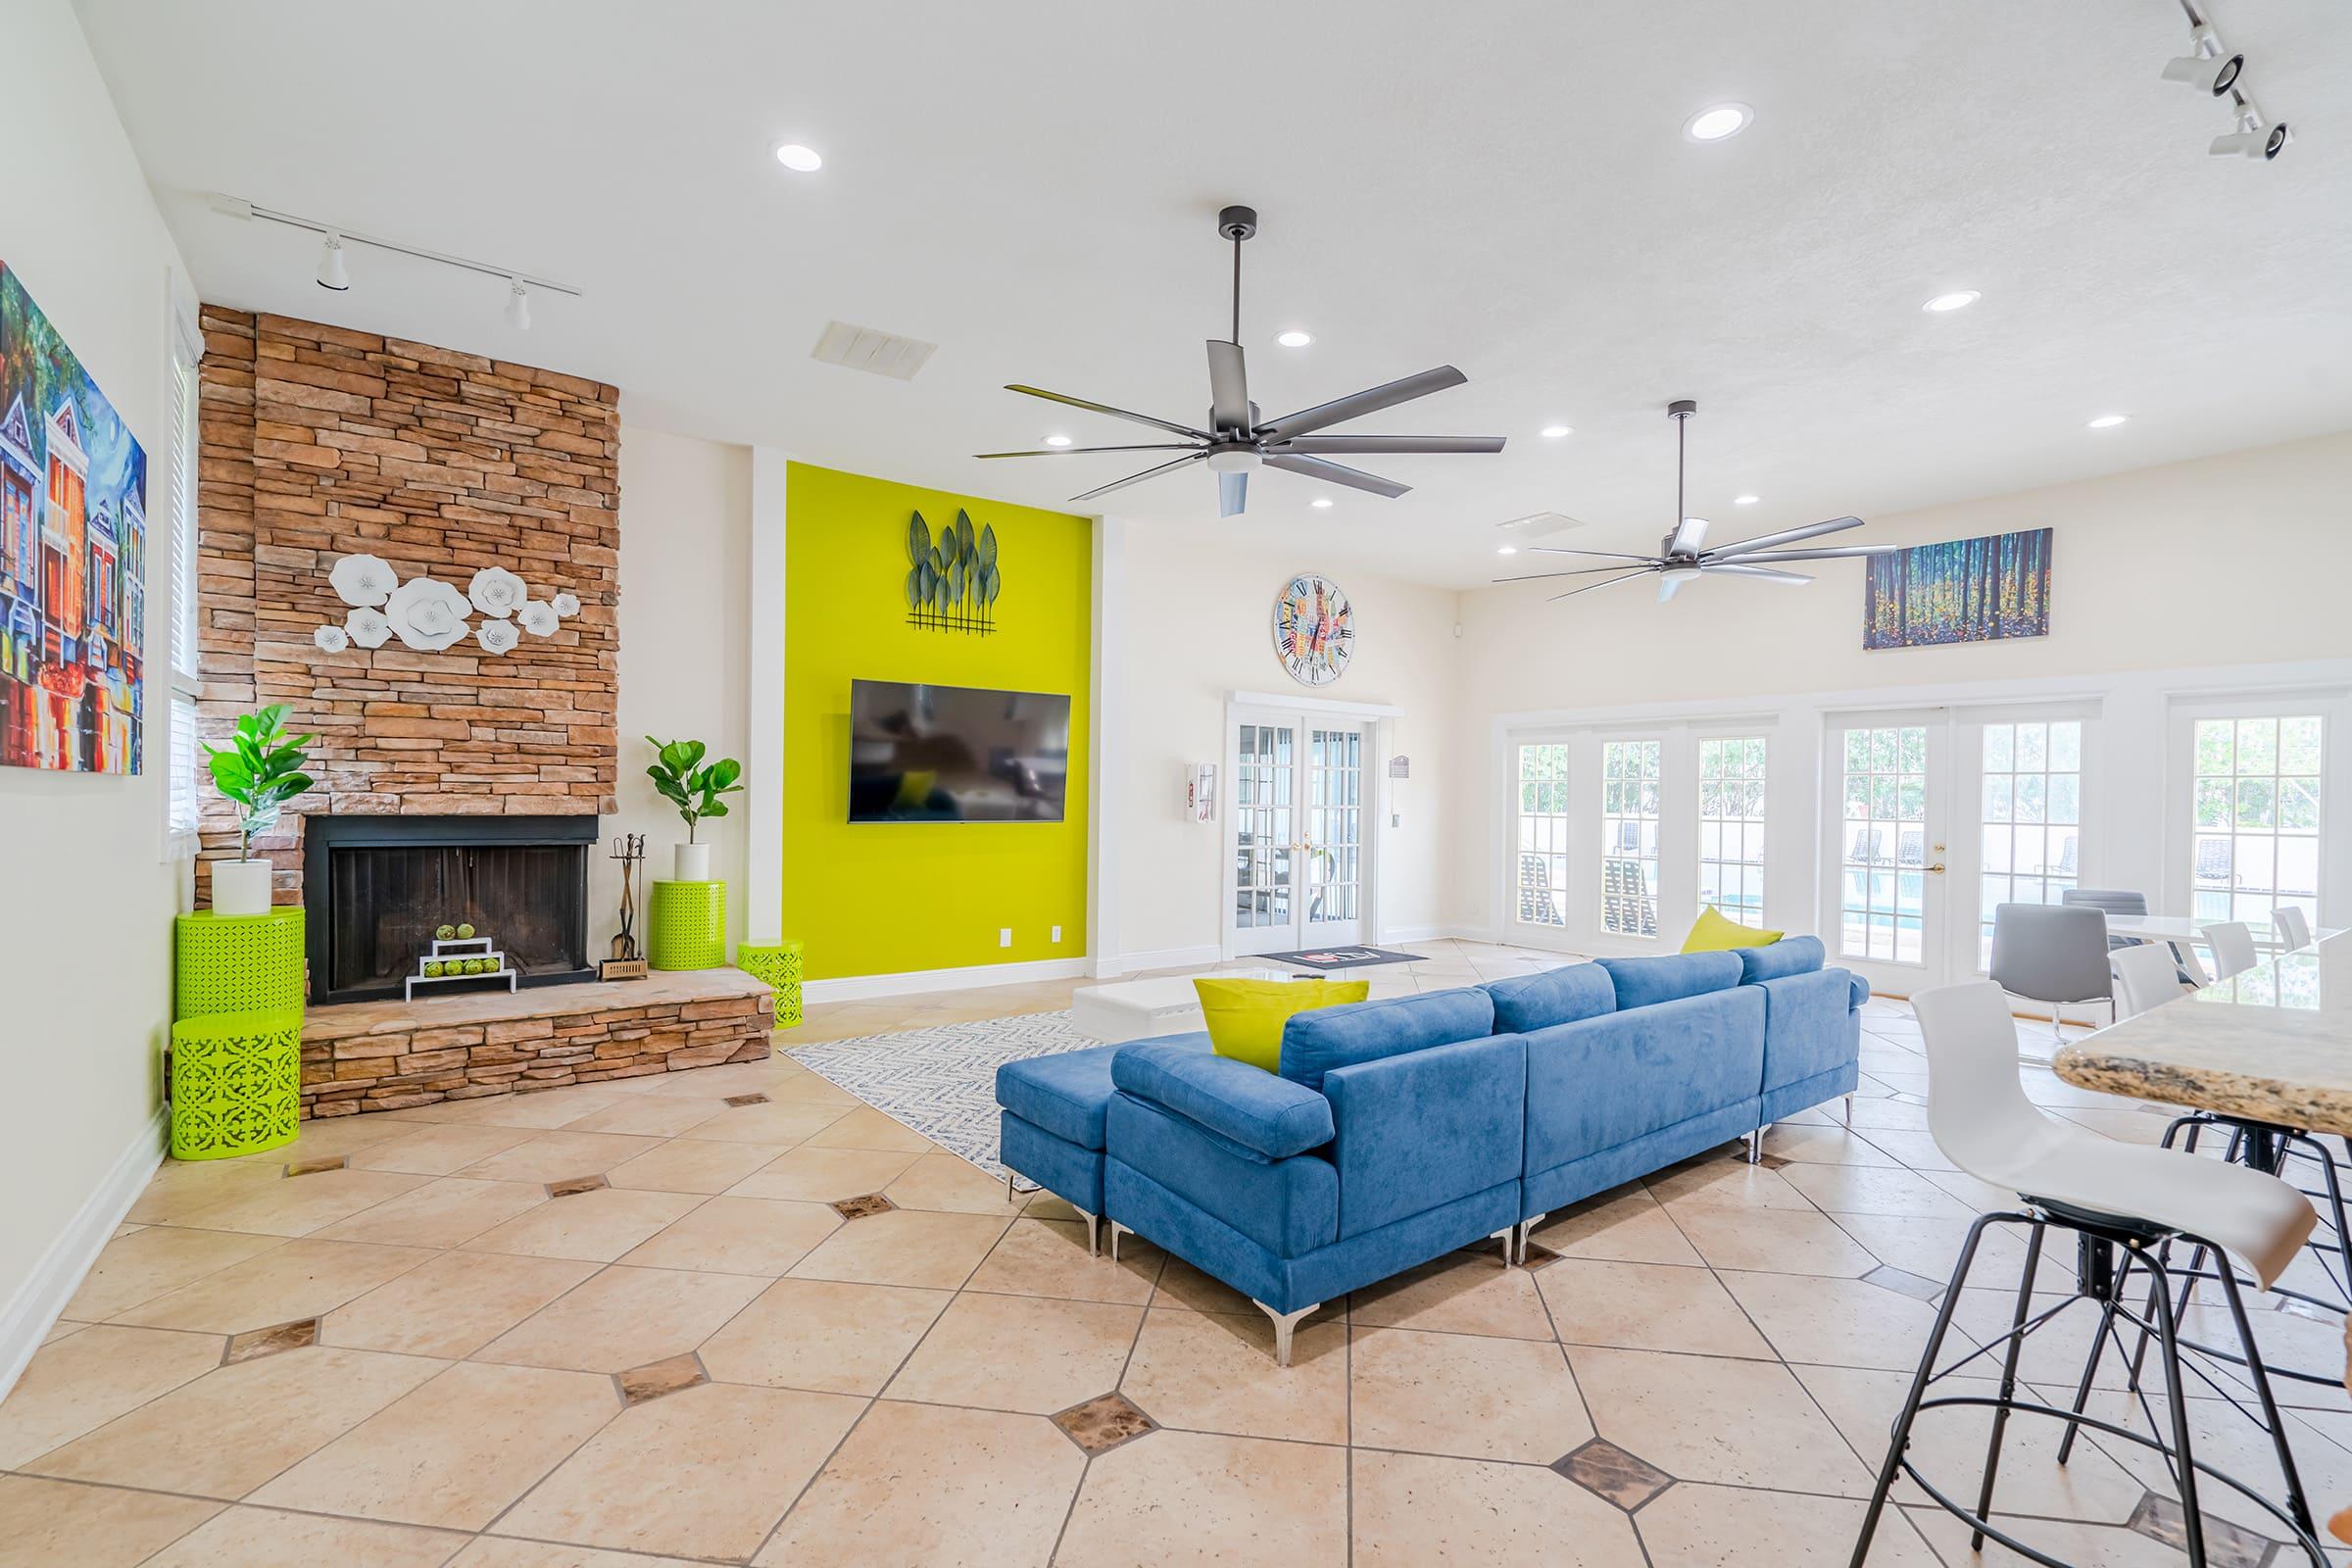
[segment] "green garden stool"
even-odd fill
[[[204,1014],[181,1019],[172,1025],[170,1152],[183,1160],[216,1159],[268,1151],[295,1142],[300,1122],[302,1010],[296,1007]]]
[[[726,884],[722,881],[690,882],[655,881],[650,886],[647,958],[651,969],[669,971],[698,970],[722,967],[726,965]]]
[[[787,941],[773,945],[740,944],[737,949],[737,967],[769,985],[774,997],[774,1024],[778,1029],[795,1026],[803,1021],[802,999],[803,962],[801,942]]]
[[[304,909],[296,906],[254,916],[220,916],[208,909],[174,918],[174,1018],[217,1013],[302,1007],[305,994],[306,957]]]

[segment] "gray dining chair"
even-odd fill
[[[2108,1002],[2112,1019],[2115,1000],[2103,909],[2080,906],[2006,904],[1996,906],[1989,975],[2008,994],[2051,1004],[2053,1038],[2063,1040],[2058,1013],[2064,1005]]]
[[[2061,904],[2066,906],[2088,906],[2119,915],[2146,915],[2150,910],[2144,893],[2130,890],[2086,889],[2078,887],[2061,890]],[[2139,944],[2141,939],[2127,937],[2109,937],[2107,946],[2112,950]]]

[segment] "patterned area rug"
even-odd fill
[[[994,1091],[995,1070],[1005,1062],[1100,1045],[1072,1029],[1068,1010],[942,1025],[929,1029],[812,1044],[789,1051],[791,1058],[879,1110],[999,1178],[1006,1173],[1000,1159],[999,1113]]]

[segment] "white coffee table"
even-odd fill
[[[1072,1027],[1083,1036],[1109,1044],[1201,1030],[1204,1022],[1191,976],[1137,979],[1078,989],[1072,994]],[[1288,972],[1260,967],[1214,971],[1213,978],[1289,980]]]

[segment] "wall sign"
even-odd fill
[[[1302,684],[1316,688],[1333,682],[1343,674],[1352,655],[1354,632],[1352,607],[1344,592],[1334,583],[1317,573],[1295,576],[1278,595],[1274,610],[1273,632],[1276,651],[1288,674]]]

